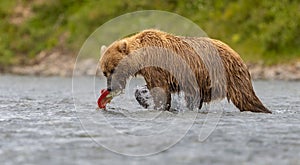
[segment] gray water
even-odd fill
[[[106,111],[97,109],[96,100],[100,89],[104,88],[104,81],[88,77],[75,78],[74,83],[74,88],[72,93],[72,78],[53,77],[45,78],[2,75],[0,81],[0,162],[6,164],[156,164],[269,164],[300,164],[300,82],[270,81],[258,81],[254,82],[255,91],[264,104],[271,110],[274,114],[259,114],[248,112],[239,112],[233,105],[222,102],[218,102],[209,110],[210,105],[206,105],[201,112],[160,112],[142,109],[130,94],[121,96],[113,100]],[[179,96],[172,107],[180,110],[182,101]],[[138,80],[132,80],[130,86],[135,86],[142,83]]]

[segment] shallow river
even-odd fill
[[[300,82],[270,81],[258,81],[254,82],[255,91],[264,104],[271,110],[274,114],[259,114],[247,112],[240,113],[234,106],[223,101],[205,105],[200,112],[185,111],[184,104],[181,96],[174,96],[173,107],[178,112],[166,112],[142,109],[132,96],[133,87],[144,84],[141,79],[131,80],[125,94],[114,99],[108,107],[107,111],[97,109],[96,100],[100,89],[104,88],[104,81],[90,77],[80,77],[74,79],[72,89],[72,78],[53,77],[45,78],[1,75],[0,83],[0,162],[6,164],[152,164],[284,164],[300,164]]]

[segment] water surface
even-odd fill
[[[224,103],[216,103],[216,111],[190,112],[182,113],[160,112],[142,109],[130,94],[125,97],[115,98],[107,111],[97,110],[95,101],[99,89],[104,88],[104,82],[98,79],[94,82],[92,77],[85,77],[77,78],[74,85],[75,89],[72,94],[72,78],[52,77],[44,78],[25,76],[19,76],[1,75],[0,81],[0,162],[7,164],[152,164],[249,164],[300,164],[300,82],[272,81],[258,81],[254,82],[255,91],[265,105],[272,110],[273,114],[259,114],[248,112],[240,113],[233,105]],[[198,139],[203,127],[213,131],[203,142]],[[129,84],[133,87],[142,83],[138,80],[134,80]],[[175,108],[181,108],[181,101],[174,102]],[[145,155],[150,154],[150,156],[124,156],[127,155]],[[213,127],[216,121],[217,127]],[[221,104],[223,108],[218,108]]]

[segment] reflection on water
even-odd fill
[[[121,164],[136,163],[151,164],[155,163],[164,164],[181,164],[185,163],[196,164],[202,163],[207,164],[239,164],[243,162],[251,164],[300,164],[300,82],[268,81],[258,81],[253,84],[257,94],[268,108],[272,110],[274,114],[258,114],[247,112],[241,113],[232,105],[223,102],[225,112],[219,111],[210,114],[211,120],[216,119],[222,113],[216,129],[204,142],[199,141],[199,133],[207,116],[207,112],[188,112],[186,116],[171,112],[159,112],[151,110],[146,110],[139,106],[131,95],[116,98],[109,107],[109,111],[100,111],[96,109],[96,102],[97,92],[84,92],[75,94],[81,96],[73,98],[78,103],[74,105],[72,94],[72,79],[55,77],[45,78],[14,76],[0,76],[0,161],[9,164],[104,164]],[[128,157],[109,151],[105,147],[113,147],[121,152],[130,153],[145,153],[152,149],[153,151],[163,149],[156,144],[168,146],[174,141],[180,131],[184,132],[188,125],[192,126],[183,139],[167,150],[148,157]],[[96,85],[91,88],[97,91],[104,87],[104,82],[97,80]],[[81,84],[88,84],[90,78],[83,77],[76,80]],[[129,86],[143,85],[141,80],[133,80]],[[137,138],[130,141],[124,139],[123,135],[133,135]],[[181,105],[180,98],[174,104],[176,109]],[[172,136],[163,136],[159,139],[159,135],[163,135],[166,131]],[[107,122],[118,133],[114,132],[107,126]],[[148,135],[157,135],[151,140]],[[75,87],[85,89],[85,85]],[[176,117],[177,122],[173,122]]]

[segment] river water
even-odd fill
[[[300,164],[300,82],[272,81],[255,81],[254,86],[256,93],[265,105],[271,110],[274,114],[259,114],[248,112],[239,112],[234,106],[223,101],[205,105],[200,112],[184,111],[184,103],[181,96],[174,96],[173,109],[179,110],[174,112],[166,112],[142,109],[131,95],[134,87],[143,84],[142,80],[131,80],[127,92],[113,100],[106,111],[97,109],[96,100],[100,89],[104,88],[105,81],[92,77],[77,77],[72,82],[72,78],[50,77],[39,77],[2,75],[0,76],[0,162],[6,164],[185,164]]]

